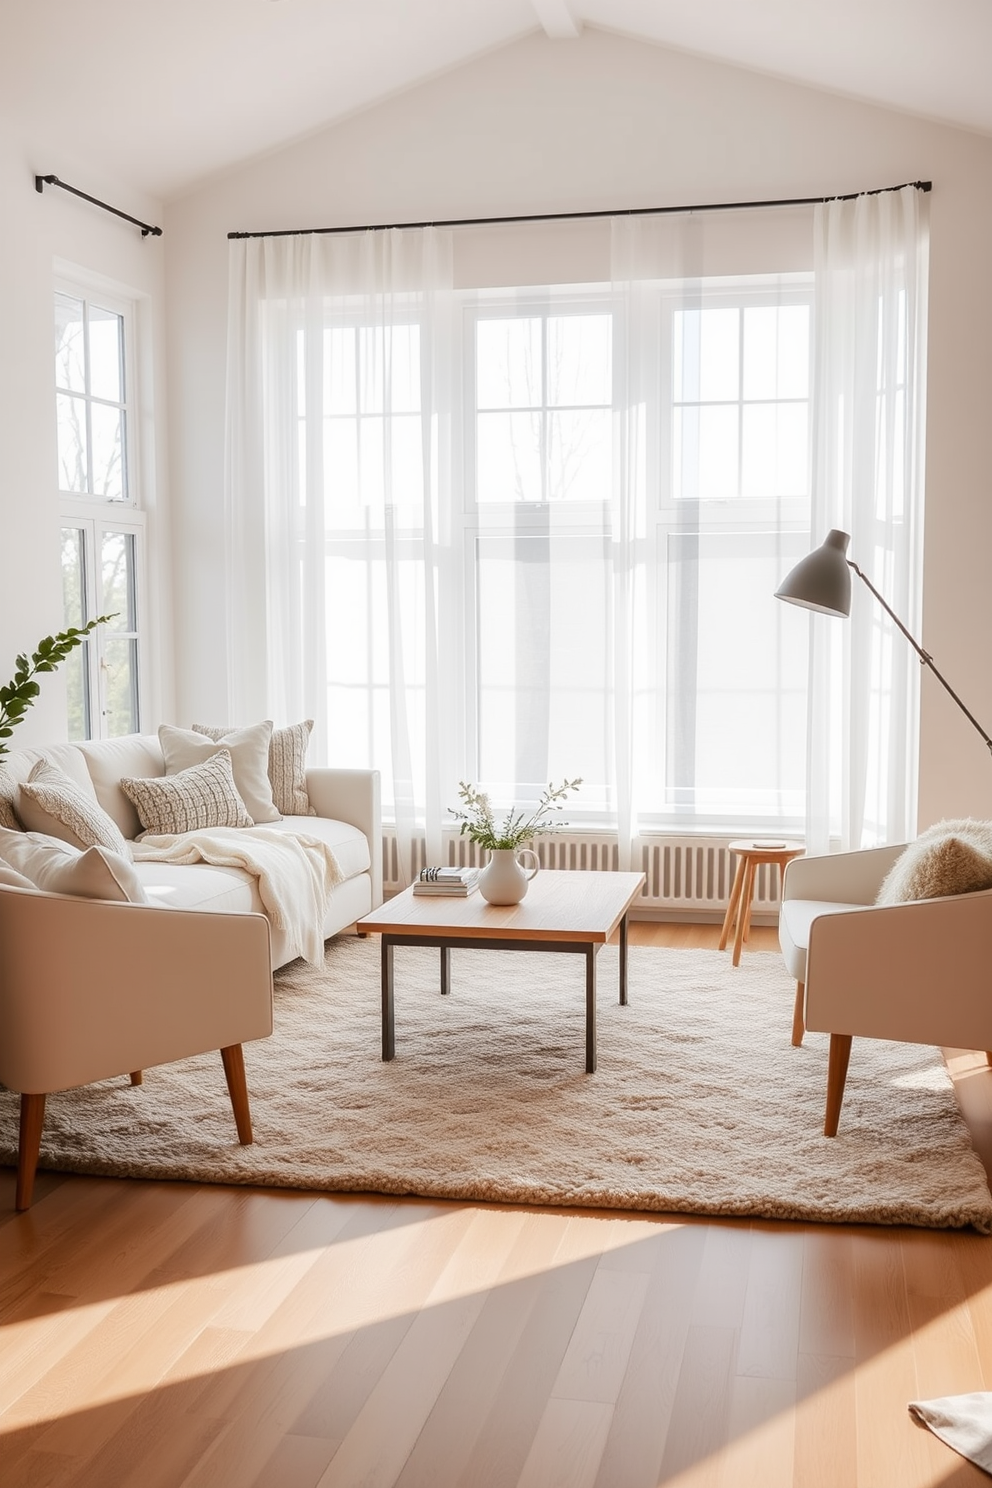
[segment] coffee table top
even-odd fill
[[[467,897],[416,896],[410,886],[356,923],[359,932],[472,940],[493,937],[508,940],[575,941],[585,943],[605,943],[615,931],[645,882],[644,873],[543,869],[529,882],[526,897],[516,906],[490,906],[477,890]]]

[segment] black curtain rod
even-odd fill
[[[924,192],[931,192],[932,181],[915,181],[893,186],[841,195],[758,201],[745,201],[675,206],[485,217],[308,229],[293,229],[258,231],[234,231],[227,234],[229,240],[312,235],[326,235],[435,227],[462,227],[548,221],[583,220],[624,216],[663,215],[684,213],[814,205],[836,200],[854,200],[860,197],[899,191],[910,185]]]
[[[163,235],[160,227],[147,224],[130,215],[62,181],[55,174],[35,175],[35,188],[38,193],[43,193],[44,184],[54,185],[141,228],[142,237]]]

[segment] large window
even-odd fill
[[[66,664],[69,736],[74,739],[125,734],[139,729],[139,623],[143,526],[135,454],[133,305],[68,282],[58,285],[55,295],[55,372],[59,487],[62,505],[61,557],[64,625],[81,626],[97,615],[108,614],[114,618],[94,633]]]
[[[805,645],[771,597],[779,577],[804,550],[809,530],[810,283],[753,280],[698,292],[690,307],[657,284],[647,317],[652,342],[636,369],[645,408],[636,493],[617,496],[621,399],[615,371],[627,335],[621,308],[605,290],[530,302],[519,291],[466,310],[465,628],[472,641],[466,667],[467,771],[508,801],[552,778],[583,776],[582,807],[587,816],[609,818],[615,810],[615,680],[618,666],[628,665],[635,679],[631,752],[639,815],[645,824],[797,826],[802,816],[805,775]],[[626,586],[629,630],[618,634],[618,584]]]

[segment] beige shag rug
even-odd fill
[[[329,943],[323,970],[298,962],[276,975],[275,1035],[245,1048],[256,1141],[246,1149],[238,1145],[218,1054],[148,1071],[140,1088],[121,1079],[49,1097],[41,1165],[83,1173],[529,1203],[815,1220],[992,1228],[992,1199],[938,1050],[855,1039],[839,1136],[822,1137],[828,1038],[812,1033],[798,1050],[790,1043],[793,985],[776,955],[748,953],[736,970],[725,953],[632,947],[627,1008],[616,1001],[617,952],[608,947],[598,955],[598,1071],[584,1074],[584,972],[579,955],[453,950],[451,995],[439,995],[437,950],[396,948],[396,1060],[386,1065],[380,1059],[379,943],[342,937]],[[17,1097],[0,1092],[0,1160],[12,1162],[16,1148]]]

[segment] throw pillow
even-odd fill
[[[16,831],[21,830],[21,825],[15,814],[14,803],[17,786],[6,769],[0,767],[0,827],[9,830]]]
[[[941,821],[928,829],[904,850],[884,880],[876,900],[877,904],[893,904],[971,892],[992,888],[992,823],[967,819]]]
[[[17,787],[16,812],[26,830],[58,838],[79,849],[95,846],[102,846],[126,859],[129,855],[129,848],[120,830],[110,816],[63,771],[42,758],[35,763],[26,782]]]
[[[273,730],[269,744],[268,771],[275,807],[281,815],[316,816],[316,809],[311,805],[306,786],[306,755],[313,724],[312,719],[287,727]],[[222,740],[230,729],[193,724],[193,730],[215,741]]]
[[[45,891],[88,898],[145,904],[149,902],[132,863],[100,846],[93,846],[82,852],[60,840],[32,832],[11,832],[0,828],[0,860],[35,887]]]
[[[0,859],[0,885],[32,890],[35,887],[30,880],[10,867]]]
[[[269,748],[273,723],[266,721],[257,725],[225,733],[221,742],[214,742],[199,731],[182,729],[164,724],[158,730],[167,776],[176,774],[217,754],[222,745],[230,754],[235,786],[255,824],[280,820],[281,816],[273,801],[273,793],[268,774]]]
[[[234,784],[230,753],[224,748],[207,760],[174,775],[149,779],[121,778],[121,787],[135,806],[144,834],[175,834],[220,827],[242,828],[252,826],[253,822]]]

